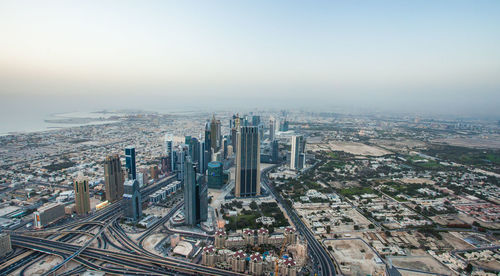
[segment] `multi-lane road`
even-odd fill
[[[326,250],[314,236],[311,231],[302,221],[298,216],[295,210],[286,204],[284,200],[280,194],[276,192],[274,188],[270,183],[268,176],[269,171],[277,166],[267,168],[262,171],[261,182],[274,197],[277,201],[285,210],[287,214],[294,224],[299,232],[304,236],[308,243],[308,246],[310,250],[310,253],[314,261],[318,268],[318,274],[328,276],[332,275],[336,275],[335,265],[334,262]]]

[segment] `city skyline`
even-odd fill
[[[500,0],[346,1],[314,1],[148,0],[68,1],[0,0],[0,249],[0,275],[165,275],[394,276],[408,275],[500,276],[500,31]]]

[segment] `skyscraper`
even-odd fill
[[[260,195],[260,141],[258,128],[253,126],[242,126],[237,134],[237,143],[236,166],[236,172],[235,197],[243,197]]]
[[[228,138],[226,137],[222,139],[223,143],[222,141],[223,147],[223,159],[226,160],[228,156]]]
[[[124,191],[122,207],[123,213],[126,218],[130,220],[135,221],[139,220],[142,214],[142,204],[140,190],[138,181],[135,179],[130,179],[124,182]]]
[[[276,123],[274,118],[272,116],[269,123],[269,137],[270,141],[273,141],[275,137],[275,129]]]
[[[219,189],[224,185],[224,181],[223,166],[222,162],[215,161],[208,163],[208,172],[207,177],[208,181],[208,188],[212,188]]]
[[[197,138],[193,137],[192,136],[190,143],[190,155],[194,164],[196,164],[197,173],[202,173],[202,166],[200,165],[202,160],[202,159],[200,156],[200,143]]]
[[[185,160],[185,156],[188,155],[188,150],[187,146],[183,145],[185,146],[179,146],[178,150],[176,152],[176,166],[177,178],[182,181],[184,178],[185,167],[184,164]]]
[[[285,132],[289,130],[289,123],[286,119],[286,117],[283,122],[280,125],[280,131],[281,131]]]
[[[200,160],[199,164],[200,168],[200,173],[205,174],[207,167],[208,163],[206,150],[206,146],[205,141],[201,141],[200,144]]]
[[[278,140],[273,140],[271,143],[271,155],[272,163],[279,163],[279,144]]]
[[[255,126],[259,126],[261,121],[260,118],[261,117],[257,115],[253,115],[252,118],[252,125]]]
[[[106,200],[111,203],[122,198],[124,190],[123,189],[123,184],[124,180],[123,171],[121,165],[120,159],[118,155],[107,156],[104,163],[104,174],[106,194]]]
[[[304,155],[301,159],[301,154],[305,153],[304,152],[305,146],[305,142],[304,137],[300,135],[301,136],[292,136],[291,143],[290,168],[292,169],[299,170],[303,168],[305,160]]]
[[[173,135],[168,133],[166,134],[165,135],[165,152],[168,164],[167,167],[167,174],[169,174],[173,172],[174,165],[173,158]]]
[[[196,173],[196,167],[191,160],[190,156],[186,156],[184,163],[184,206],[185,224],[187,225],[194,226],[201,221],[205,221],[207,219],[208,209],[207,188],[206,184],[202,175]]]
[[[91,211],[90,210],[89,186],[88,180],[89,179],[87,179],[83,177],[78,177],[74,182],[75,201],[75,205],[76,213],[80,215],[86,214]]]
[[[172,154],[173,146],[173,135],[168,133],[166,134],[165,135],[165,150],[166,156],[170,156]]]
[[[236,153],[237,149],[237,133],[240,126],[240,118],[238,114],[234,115],[233,115],[232,119],[231,138],[231,144],[233,148],[233,153]]]
[[[205,160],[209,160],[205,162],[210,162],[211,158],[212,158],[211,151],[212,146],[211,137],[212,136],[211,133],[210,124],[207,122],[205,125],[205,130],[204,134],[205,138]],[[205,168],[206,170],[206,165]]]
[[[210,134],[211,146],[214,152],[220,151],[219,150],[221,146],[221,134],[222,136],[221,129],[221,124],[220,120],[215,120],[215,116],[214,114],[210,123]]]
[[[130,146],[130,147],[125,148],[126,165],[127,175],[128,179],[133,180],[131,179],[136,179],[136,171],[135,148]]]

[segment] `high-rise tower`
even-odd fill
[[[130,180],[136,179],[136,162],[135,158],[136,158],[135,152],[135,148],[130,146],[130,147],[125,148],[126,165],[127,175],[128,179],[132,179]]]
[[[123,171],[121,165],[120,159],[118,155],[107,156],[104,162],[104,174],[106,194],[106,200],[111,203],[122,198],[124,190],[123,189],[123,184],[124,180]]]
[[[269,140],[272,141],[274,140],[275,136],[276,121],[275,120],[272,116],[269,122]]]
[[[214,114],[210,123],[210,134],[211,146],[214,152],[220,151],[219,150],[221,146],[221,134],[222,136],[221,129],[221,121],[215,119],[215,115]]]
[[[124,192],[122,206],[123,213],[126,218],[135,221],[139,220],[142,215],[142,203],[140,190],[138,181],[135,179],[130,179],[124,182]]]
[[[290,169],[300,170],[304,167],[305,159],[304,151],[305,149],[305,142],[304,137],[300,135],[301,136],[292,136],[291,143]]]
[[[208,212],[207,186],[202,175],[196,173],[196,166],[191,160],[190,156],[186,156],[184,163],[184,208],[185,224],[192,226],[194,226],[201,221],[206,221]]]
[[[237,143],[236,166],[236,172],[235,197],[243,197],[260,195],[260,143],[258,127],[250,126],[242,126],[237,134]]]
[[[75,205],[76,213],[80,215],[86,214],[91,211],[90,210],[89,186],[88,180],[89,179],[82,177],[78,177],[74,182],[75,201]]]

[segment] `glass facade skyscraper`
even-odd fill
[[[208,164],[208,177],[207,175],[208,183],[208,188],[212,188],[219,189],[224,185],[224,179],[223,166],[222,162],[217,161],[213,161]]]
[[[184,163],[184,208],[185,224],[187,225],[194,226],[202,221],[206,221],[208,213],[208,193],[206,184],[202,175],[196,173],[196,167],[193,163],[190,156],[186,156]]]
[[[124,193],[123,197],[122,208],[124,216],[129,220],[138,221],[142,215],[142,203],[140,190],[138,181],[135,179],[128,179],[124,184]]]
[[[136,179],[136,162],[135,158],[136,156],[134,147],[126,147],[125,150],[126,165],[127,175],[128,179],[132,179],[130,180]]]
[[[303,169],[305,161],[305,155],[303,155],[305,148],[305,142],[304,137],[300,135],[301,136],[292,136],[291,143],[290,167],[292,169],[298,170]]]
[[[252,126],[241,126],[237,135],[237,143],[236,166],[236,172],[235,197],[241,197],[256,196],[260,195],[260,146],[259,131],[258,127]]]

